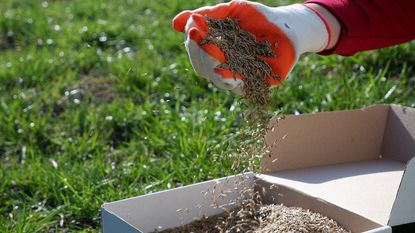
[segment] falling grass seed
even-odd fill
[[[240,131],[226,141],[229,142],[238,142],[238,147],[234,153],[232,145],[225,150],[225,155],[218,156],[219,160],[224,159],[231,159],[232,169],[259,172],[259,160],[265,155],[269,154],[271,145],[266,145],[264,140],[268,122],[272,114],[268,109],[270,100],[269,93],[269,86],[265,77],[269,77],[279,80],[267,63],[259,57],[276,57],[275,52],[271,49],[269,41],[258,42],[254,35],[241,29],[238,25],[238,20],[228,18],[222,19],[215,19],[207,17],[207,22],[209,29],[208,35],[201,43],[212,43],[216,45],[223,51],[226,58],[226,62],[217,66],[216,69],[227,69],[242,76],[244,97],[241,103],[246,110],[243,116],[246,124]],[[211,194],[212,207],[223,209],[223,214],[208,218],[204,217],[189,224],[162,231],[162,233],[183,233],[187,232],[202,233],[219,233],[254,232],[258,233],[277,232],[348,232],[341,227],[333,220],[320,214],[301,208],[274,204],[266,205],[262,203],[261,195],[252,188],[244,186],[244,180],[250,179],[241,175],[241,179],[236,182],[235,187],[231,192],[237,193],[238,198],[228,205],[218,206],[216,199],[227,195],[229,191],[217,191],[216,186],[211,190],[204,192],[204,196]],[[232,211],[225,206],[236,204],[237,208]],[[262,188],[262,194],[266,195],[266,190]]]

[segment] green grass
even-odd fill
[[[243,110],[238,104],[239,99],[230,93],[218,90],[194,73],[183,46],[183,36],[171,29],[171,19],[177,12],[216,2],[175,0],[165,1],[144,1],[122,0],[94,1],[82,0],[45,2],[32,0],[2,0],[0,6],[0,232],[100,231],[100,205],[104,203],[236,173],[230,169],[230,164],[213,162],[213,156],[224,149],[217,146],[242,125],[241,114]],[[309,55],[302,58],[289,79],[279,88],[273,91],[273,110],[286,114],[351,109],[378,103],[394,103],[415,107],[414,42],[374,52],[367,52],[351,57]],[[274,1],[263,1],[269,4]]]

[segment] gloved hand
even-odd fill
[[[276,56],[273,58],[262,58],[268,63],[275,74],[283,79],[279,81],[270,77],[266,77],[269,84],[270,88],[277,86],[286,78],[301,54],[308,52],[318,52],[324,50],[329,43],[330,31],[325,21],[318,12],[305,5],[297,4],[280,7],[269,7],[262,4],[253,2],[236,0],[228,3],[219,4],[214,6],[203,7],[195,10],[182,12],[175,17],[173,21],[173,26],[175,30],[185,33],[185,46],[194,70],[200,75],[211,81],[218,87],[226,90],[230,90],[238,94],[243,94],[243,84],[241,74],[232,74],[232,71],[224,69],[216,69],[217,64],[225,63],[226,59],[223,53],[216,45],[209,43],[201,45],[200,43],[207,35],[208,29],[205,16],[213,18],[226,18],[228,17],[238,19],[240,28],[255,35],[257,41],[262,41],[267,40],[271,45],[271,49],[275,51]]]

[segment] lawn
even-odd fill
[[[171,18],[182,10],[210,4],[216,1],[152,0],[109,0],[105,1],[77,0],[70,1],[2,0],[0,6],[0,232],[33,232],[100,231],[100,204],[236,173],[227,162],[220,163],[214,160],[215,156],[222,153],[226,145],[222,143],[243,125],[241,114],[244,110],[239,103],[240,97],[217,89],[194,73],[183,45],[183,36],[171,28]],[[302,58],[287,81],[272,93],[272,110],[282,114],[296,114],[356,108],[379,103],[394,103],[415,107],[415,42],[373,52],[367,52],[351,57],[306,55]],[[278,1],[283,5],[289,1]],[[275,1],[261,1],[270,4]]]

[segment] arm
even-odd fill
[[[330,50],[334,48],[334,47],[337,43],[339,39],[341,29],[341,25],[339,21],[337,19],[332,13],[322,6],[318,4],[312,3],[306,3],[305,5],[308,7],[313,9],[318,14],[322,17],[327,24],[327,25],[330,29],[330,35],[329,42],[326,48],[328,50]]]
[[[312,7],[322,14],[329,23],[333,16],[338,20],[339,25],[338,38],[337,43],[327,50],[320,54],[328,54],[351,55],[357,52],[381,48],[407,42],[415,39],[415,1],[409,0],[314,0],[309,0],[305,3]],[[334,27],[334,32],[337,27],[334,22]]]

